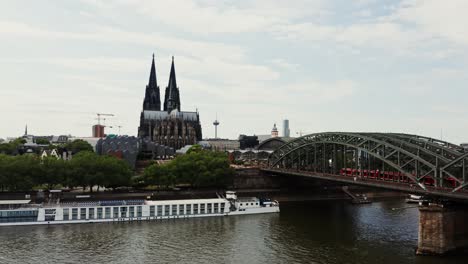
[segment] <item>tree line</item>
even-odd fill
[[[71,150],[74,154],[72,159],[67,161],[53,157],[40,158],[37,154],[11,155],[4,155],[0,150],[0,191],[30,191],[35,187],[45,189],[82,187],[83,189],[88,188],[92,191],[92,186],[102,186],[107,188],[126,187],[143,187],[154,186],[159,189],[183,184],[192,187],[225,187],[231,184],[234,171],[231,167],[226,153],[204,150],[198,145],[193,146],[185,155],[178,156],[174,159],[164,164],[153,164],[146,168],[142,175],[133,177],[134,173],[125,161],[112,156],[100,155],[93,152],[91,147],[86,141],[76,140],[61,147]],[[8,151],[15,148],[22,142],[18,140],[8,147]]]
[[[36,186],[42,186],[48,189],[59,187],[82,187],[103,186],[107,188],[113,188],[123,186],[129,186],[131,183],[131,177],[133,173],[125,161],[119,159],[111,156],[101,156],[89,151],[82,151],[73,156],[72,160],[66,161],[52,157],[47,157],[42,159],[36,155],[24,155],[12,156],[0,154],[0,190],[13,192],[18,191],[27,191],[31,190]]]
[[[187,184],[192,187],[225,187],[231,185],[234,171],[230,166],[228,157],[226,153],[203,150],[199,145],[195,145],[184,155],[179,156],[167,163],[161,164],[154,164],[146,168],[139,180],[139,184],[146,186],[168,187],[180,184]]]
[[[37,138],[34,143],[42,144],[47,146],[42,146],[36,149],[35,148],[36,154],[40,154],[41,150],[46,150],[57,149],[59,154],[65,151],[70,151],[75,154],[81,151],[93,151],[93,147],[87,142],[83,140],[79,139],[74,140],[66,143],[58,144],[50,144],[49,141],[43,138]],[[19,155],[24,154],[24,149],[22,148],[26,141],[24,138],[18,138],[7,143],[0,143],[0,154],[13,155]]]
[[[15,154],[15,152],[17,152],[19,147],[25,143],[26,143],[26,140],[21,138],[19,138],[7,143],[1,143],[0,146],[0,154],[4,154],[11,155]]]

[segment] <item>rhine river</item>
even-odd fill
[[[467,263],[467,257],[417,257],[414,253],[417,242],[418,209],[395,210],[391,209],[410,206],[399,200],[393,201],[376,202],[366,205],[352,205],[345,201],[294,203],[282,203],[280,214],[219,217],[151,222],[139,222],[115,224],[85,224],[46,226],[6,227],[0,228],[0,263],[319,263],[328,264],[357,263],[361,264],[406,263]]]

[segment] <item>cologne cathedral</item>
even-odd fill
[[[160,90],[157,83],[155,62],[153,53],[153,57],[148,85],[146,87],[145,95],[143,103],[143,108],[140,118],[140,125],[138,129],[138,138],[147,139],[160,145],[164,145],[175,149],[179,149],[187,145],[191,145],[195,144],[202,139],[202,134],[200,120],[198,112],[191,112],[181,111],[181,107],[179,87],[177,87],[174,63],[174,57],[172,61],[168,85],[165,90],[163,109],[161,110]]]

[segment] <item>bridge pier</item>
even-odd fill
[[[421,206],[419,209],[420,214],[419,219],[419,225],[418,246],[416,254],[421,255],[442,255],[454,252],[462,251],[468,249],[468,206],[458,206],[446,207],[439,205],[430,204],[427,206]]]

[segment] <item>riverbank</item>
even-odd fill
[[[65,192],[60,194],[60,201],[79,201],[102,200],[129,199],[175,200],[180,199],[193,199],[216,198],[218,194],[224,194],[224,190],[214,189],[192,189],[194,190],[160,191],[130,191],[112,192],[108,191],[94,192]],[[266,197],[283,202],[318,201],[322,200],[324,201],[328,200],[332,201],[337,200],[349,200],[349,197],[339,188],[302,190],[271,188],[269,189],[260,189],[241,189],[235,190],[239,197]],[[372,200],[377,200],[399,198],[403,198],[407,195],[403,193],[381,190],[375,190],[360,188],[351,188],[352,193],[363,194]],[[25,199],[25,193],[0,193],[0,200],[18,200]],[[41,202],[48,199],[42,197],[38,197],[37,193],[28,193],[33,201],[37,202]]]

